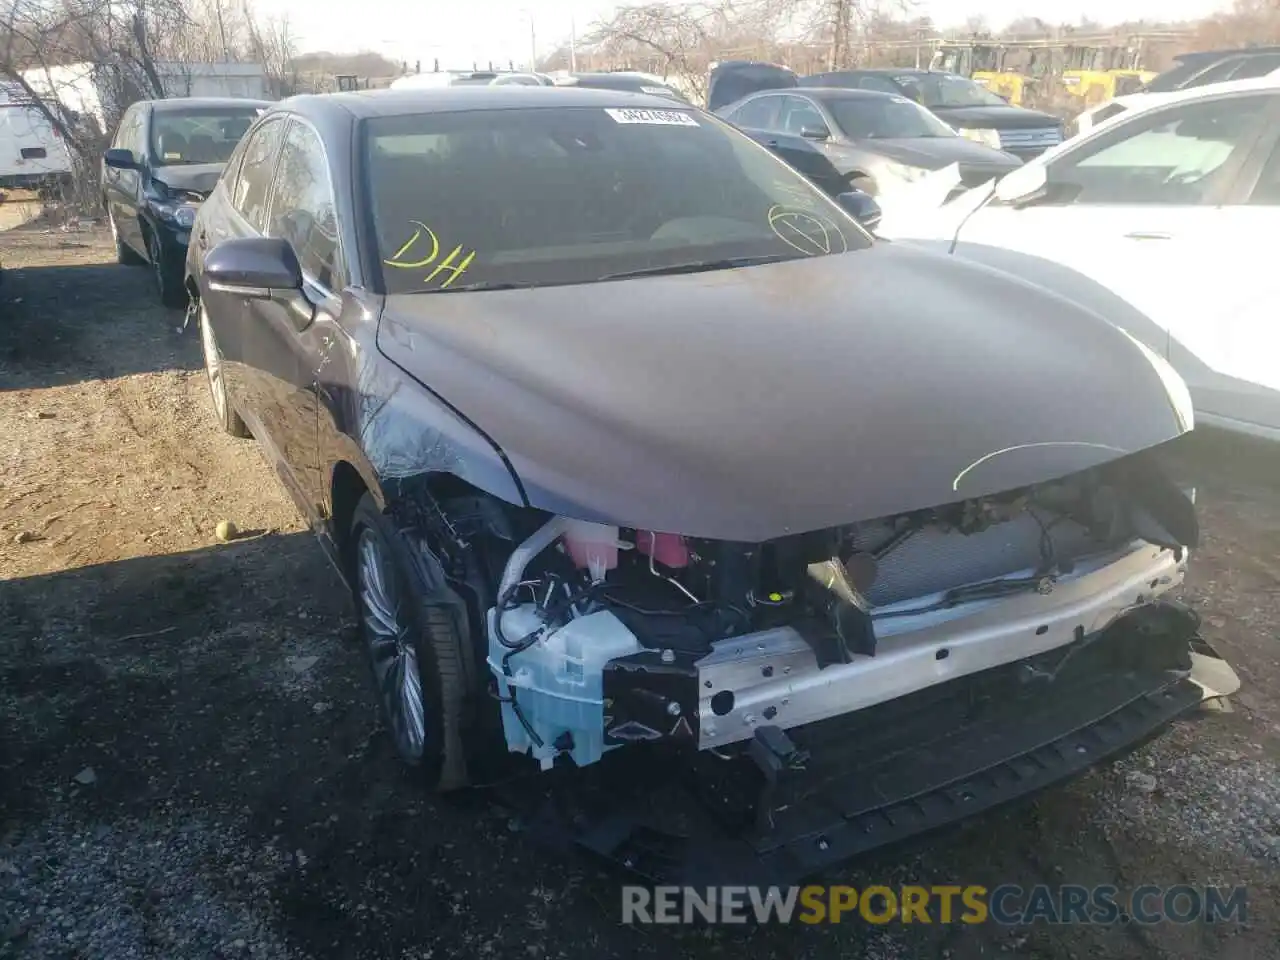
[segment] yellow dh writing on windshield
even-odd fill
[[[424,283],[430,284],[443,274],[448,276],[439,284],[440,288],[447,288],[468,269],[476,254],[474,249],[463,256],[463,245],[457,245],[441,260],[437,261],[441,251],[441,244],[435,232],[423,222],[410,220],[410,224],[416,228],[414,234],[390,258],[383,261],[387,266],[409,270],[432,268],[424,278]],[[405,259],[425,251],[426,255],[410,259]]]

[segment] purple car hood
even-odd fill
[[[751,542],[934,506],[1060,477],[1172,439],[1190,427],[1152,359],[1122,331],[1078,305],[995,270],[941,255],[882,243],[864,251],[728,270],[522,290],[391,296],[385,305],[377,337],[383,354],[474,422],[505,453],[533,506],[577,517],[694,536]]]

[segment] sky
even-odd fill
[[[435,0],[305,0],[256,0],[254,6],[260,16],[277,17],[286,13],[304,51],[354,52],[369,49],[395,60],[422,61],[424,70],[437,57],[443,68],[464,68],[474,62],[528,62],[533,46],[541,56],[568,39],[575,24],[580,36],[592,22],[608,16],[620,3],[606,0],[469,0],[452,3]],[[1022,16],[1037,16],[1054,23],[1086,17],[1104,23],[1141,19],[1173,20],[1195,18],[1230,8],[1230,0],[918,0],[919,15],[929,15],[939,25],[962,25],[969,16],[981,14],[994,29]]]

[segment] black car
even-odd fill
[[[282,101],[255,123],[199,213],[188,255],[214,407],[225,430],[256,437],[353,592],[365,654],[396,750],[427,786],[442,789],[568,767],[516,792],[534,798],[549,780],[567,789],[608,768],[627,791],[692,789],[678,821],[693,843],[657,837],[626,817],[664,803],[582,806],[566,828],[597,852],[674,881],[751,881],[752,863],[778,883],[1047,785],[1148,736],[1202,701],[1191,657],[1207,656],[1190,612],[1158,597],[1176,589],[1197,530],[1191,499],[1162,474],[1157,452],[1191,426],[1175,374],[1102,316],[999,272],[905,245],[879,243],[803,176],[715,116],[661,97],[600,90],[526,87],[347,93]]]
[[[906,97],[862,90],[804,87],[785,91],[775,90],[752,94],[718,113],[775,151],[830,192],[856,189],[876,197],[882,190],[913,181],[932,171],[958,163],[963,186],[972,186],[1000,176],[1022,165],[1016,157],[961,137],[937,117]],[[812,173],[814,151],[830,162]],[[835,177],[829,190],[826,179]]]
[[[1280,47],[1272,46],[1189,52],[1175,56],[1173,66],[1157,75],[1142,88],[1142,92],[1153,93],[1176,91],[1213,83],[1262,77],[1280,69]]]
[[[224,165],[247,128],[269,104],[265,101],[231,98],[182,98],[137,102],[126,110],[103,160],[101,179],[104,203],[120,264],[152,264],[160,297],[167,306],[184,307],[189,299],[182,282],[186,250],[196,210],[217,182]]]
[[[712,72],[707,106],[715,111],[755,90],[815,87],[862,89],[904,96],[924,106],[963,136],[1026,161],[1063,141],[1063,122],[1058,118],[1042,112],[1014,106],[971,79],[944,72],[904,68],[883,68],[840,71],[801,77],[783,66],[734,60],[716,65]]]

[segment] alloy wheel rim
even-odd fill
[[[410,638],[410,627],[400,615],[400,600],[394,576],[381,541],[370,529],[361,531],[357,546],[357,574],[365,636],[375,681],[393,737],[402,756],[415,761],[423,755],[426,733],[421,678],[416,648]]]
[[[213,403],[219,417],[225,417],[226,404],[225,387],[222,378],[220,356],[206,310],[202,304],[200,319],[201,336],[207,374]]]

